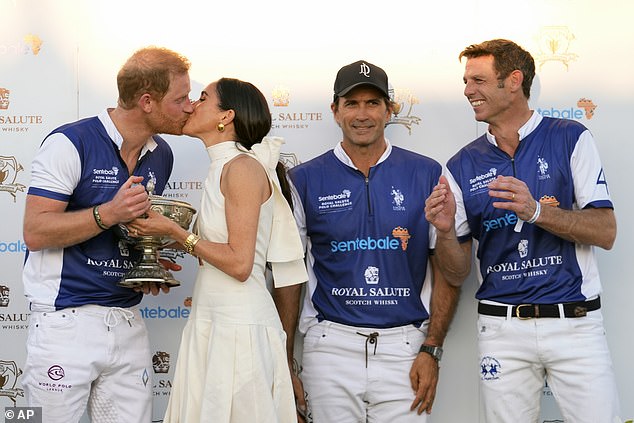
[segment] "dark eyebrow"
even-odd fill
[[[208,93],[205,91],[201,91],[201,97],[203,95],[208,96]]]

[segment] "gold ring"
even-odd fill
[[[512,198],[511,196],[512,201],[513,201],[515,197],[515,193],[512,193]]]

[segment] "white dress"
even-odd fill
[[[281,206],[277,179],[270,166],[277,161],[281,139],[265,139],[259,148],[266,150],[264,156],[238,150],[235,142],[225,142],[207,148],[211,162],[202,197],[197,224],[199,234],[203,239],[223,243],[228,242],[224,203],[219,184],[221,172],[226,163],[239,154],[249,154],[257,158],[267,169],[274,194],[261,206],[253,270],[247,281],[240,282],[206,262],[199,269],[194,288],[191,313],[183,331],[170,398],[164,419],[164,423],[283,423],[296,422],[296,413],[285,345],[286,338],[274,303],[265,283],[265,266],[271,255],[273,232],[282,230],[278,220],[273,218]],[[294,261],[293,280],[285,284],[301,283],[306,279],[297,229],[288,208],[287,223],[293,222],[294,228],[285,228],[285,242],[294,245],[293,256],[287,261]]]

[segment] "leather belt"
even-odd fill
[[[516,317],[520,319],[541,318],[560,318],[560,309],[558,304],[523,304],[508,306],[488,304],[479,302],[478,307],[478,313],[485,315],[507,317],[508,308],[511,307],[511,317]],[[578,302],[562,303],[565,318],[573,318],[586,316],[588,312],[601,308],[600,297],[595,298],[595,299],[583,302]]]

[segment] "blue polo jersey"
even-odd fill
[[[541,203],[541,207],[558,207],[568,210],[588,208],[613,207],[598,152],[590,132],[579,122],[564,119],[544,118],[534,111],[532,119],[520,130],[520,142],[513,158],[504,152],[485,134],[467,145],[448,161],[447,166],[458,202],[457,231],[460,238],[473,237],[477,242],[477,259],[481,283],[476,298],[510,304],[534,303],[551,304],[585,300],[600,294],[601,288],[593,247],[568,241],[541,228],[537,225],[521,222],[513,211],[493,208],[492,203],[501,200],[489,196],[488,183],[500,175],[516,177],[526,183],[533,197]]]
[[[131,289],[117,286],[118,282],[139,258],[140,252],[120,240],[112,228],[84,242],[64,248],[55,248],[27,252],[24,266],[23,279],[26,294],[32,309],[42,311],[92,304],[108,306],[128,307],[139,303],[143,295]],[[98,115],[59,127],[44,140],[32,164],[32,178],[28,194],[67,202],[67,211],[86,209],[111,200],[122,185],[130,176],[127,167],[120,155],[121,136],[107,114]],[[155,136],[147,141],[133,173],[144,177],[143,184],[152,179],[155,185],[155,194],[161,194],[172,171],[173,155],[170,147],[161,137]]]
[[[305,329],[308,322],[326,320],[357,327],[388,328],[412,324],[418,326],[430,316],[422,300],[421,294],[428,269],[428,258],[430,251],[430,226],[425,218],[424,209],[426,199],[437,182],[443,168],[434,160],[406,150],[388,145],[388,154],[370,169],[368,177],[349,164],[342,162],[333,150],[289,170],[289,176],[301,203],[295,210],[303,210],[308,248],[309,277],[308,286],[309,298],[304,307],[300,328]]]

